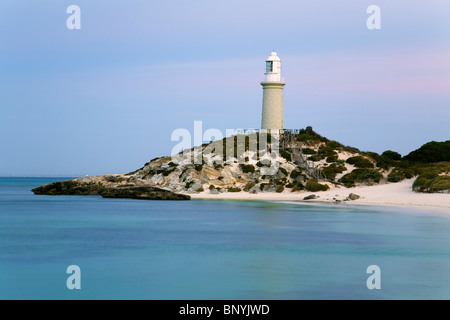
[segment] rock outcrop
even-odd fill
[[[130,199],[153,200],[190,200],[191,198],[189,195],[179,194],[166,190],[150,186],[120,186],[116,187],[103,188],[99,193],[102,197],[107,198],[126,198]]]
[[[32,190],[36,195],[100,195],[105,198],[124,198],[150,200],[190,200],[190,196],[177,193],[150,185],[148,182],[140,179],[123,177],[122,175],[104,175],[106,176],[88,177],[65,181],[52,183],[38,187]]]

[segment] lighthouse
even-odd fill
[[[262,122],[261,127],[263,129],[278,130],[284,130],[283,109],[283,88],[285,83],[281,77],[281,61],[276,52],[272,52],[266,61],[266,68],[265,77],[261,84],[263,88]]]

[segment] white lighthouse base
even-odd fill
[[[261,84],[263,87],[263,99],[262,118],[262,122],[261,129],[279,130],[284,130],[283,107],[283,88],[285,84],[284,82],[262,82]]]

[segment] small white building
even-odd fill
[[[263,97],[262,120],[261,129],[279,130],[284,130],[283,107],[283,88],[285,83],[281,77],[281,61],[276,52],[272,52],[266,61],[266,67],[265,78],[261,84],[263,88]]]

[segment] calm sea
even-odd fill
[[[38,185],[65,179],[37,178],[0,178],[0,299],[450,299],[450,217],[433,213],[401,209],[373,207],[325,206],[284,203],[233,201],[197,201],[176,202],[105,199],[94,196],[34,196],[30,190]],[[78,265],[81,269],[81,290],[68,290],[66,286],[68,265]],[[368,290],[367,285],[367,266],[378,265],[381,271],[381,290]]]

